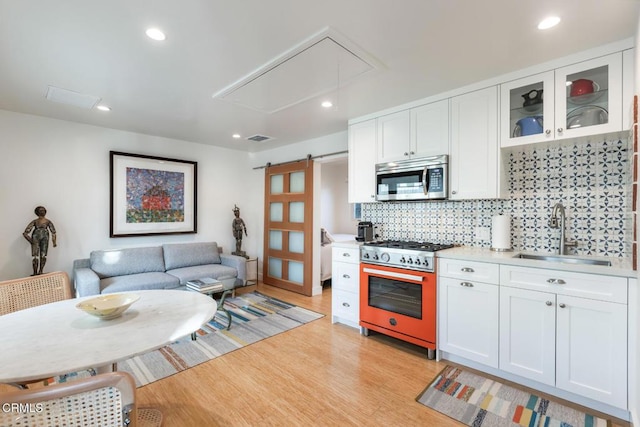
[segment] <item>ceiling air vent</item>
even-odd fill
[[[247,140],[251,141],[260,142],[273,139],[272,137],[257,134],[253,136],[247,138]]]

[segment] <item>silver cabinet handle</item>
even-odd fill
[[[345,302],[341,304],[345,307],[350,307],[350,304],[346,302]]]
[[[548,306],[551,306],[552,304],[552,302],[550,301],[546,301],[546,303],[544,303]]]
[[[551,133],[551,131],[552,130],[548,129],[545,131],[546,135],[550,135]]]
[[[414,151],[409,151],[411,152],[408,154],[413,155],[416,153]]]
[[[547,280],[547,282],[551,284],[554,284],[563,285],[567,283],[562,279],[554,279],[552,278]]]
[[[343,278],[348,279],[350,278],[350,275],[346,274],[343,274]]]
[[[460,269],[462,270],[460,271],[470,273],[474,272],[474,268],[464,267]]]
[[[560,303],[559,306],[560,308],[564,308],[567,306],[563,303]]]
[[[450,193],[455,194],[457,194],[457,192],[458,191],[454,190]]]
[[[345,257],[350,257],[350,254],[348,253],[343,253],[342,256]]]
[[[468,282],[461,282],[460,285],[466,287],[473,287],[474,285],[472,283]]]
[[[408,156],[410,154],[408,152],[404,152],[404,156]]]
[[[561,127],[557,129],[558,134],[559,133],[562,133],[563,132],[563,128]]]

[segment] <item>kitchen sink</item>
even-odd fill
[[[587,258],[583,258],[567,256],[553,255],[546,255],[524,254],[516,254],[515,258],[527,259],[544,261],[565,263],[574,264],[579,264],[601,266],[610,266],[612,265],[610,261],[606,260]]]

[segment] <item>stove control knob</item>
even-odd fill
[[[405,263],[406,261],[405,257],[403,255],[399,261],[401,263]]]
[[[387,253],[385,252],[380,255],[381,260],[385,262],[389,262],[390,258],[390,255]]]
[[[421,261],[420,258],[418,258],[415,260],[415,264],[418,266],[421,265]]]
[[[363,256],[363,258],[367,259],[371,258],[370,257],[369,253],[365,253]]]
[[[412,258],[409,258],[407,261],[408,264],[413,264],[413,262]]]
[[[426,267],[430,266],[429,265],[428,259],[425,258],[423,261],[423,265]]]
[[[378,254],[376,252],[373,256],[373,260],[378,260],[379,258]]]

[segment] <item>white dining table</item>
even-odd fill
[[[102,320],[77,308],[76,304],[91,297],[66,300],[35,307],[0,316],[0,335],[2,339],[0,354],[0,383],[17,383],[46,378],[91,368],[102,368],[164,346],[182,337],[188,336],[216,315],[216,302],[208,296],[199,293],[180,290],[148,290],[131,292],[141,296],[122,316],[111,320]]]

